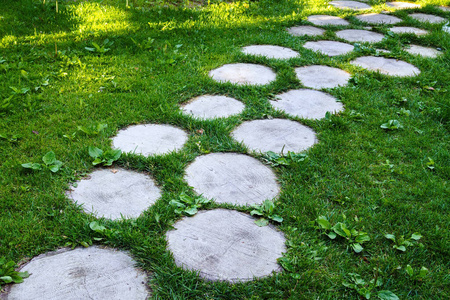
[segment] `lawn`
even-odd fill
[[[390,291],[402,299],[450,299],[450,33],[443,32],[442,25],[422,23],[407,17],[413,10],[450,18],[450,14],[435,7],[450,4],[447,0],[418,1],[424,8],[392,12],[404,20],[403,25],[426,29],[431,33],[423,36],[388,34],[388,26],[374,26],[372,30],[387,35],[383,41],[375,45],[359,43],[350,54],[330,58],[301,47],[305,42],[323,39],[341,41],[333,32],[346,26],[326,27],[325,37],[293,37],[285,29],[306,23],[306,16],[318,14],[328,14],[346,18],[355,30],[367,26],[353,17],[361,12],[337,9],[320,0],[264,0],[227,3],[215,0],[199,2],[186,1],[102,0],[84,1],[0,0],[0,212],[0,256],[19,263],[43,253],[63,247],[80,247],[98,244],[129,251],[141,267],[148,272],[153,299],[358,299],[368,291],[375,300],[379,291]],[[245,283],[208,282],[201,279],[195,271],[186,271],[176,266],[170,252],[166,250],[165,234],[180,217],[169,203],[183,193],[195,195],[183,178],[187,165],[200,155],[215,152],[246,153],[272,166],[279,180],[281,193],[275,202],[275,212],[285,220],[277,226],[285,235],[287,251],[279,261],[284,271],[265,278]],[[129,124],[174,124],[189,133],[189,140],[182,150],[165,155],[147,157],[124,153],[113,166],[150,173],[163,191],[162,197],[138,218],[113,221],[86,214],[65,196],[70,185],[94,170],[88,148],[111,149],[111,137]],[[294,67],[319,64],[340,68],[353,74],[348,86],[325,90],[345,104],[345,111],[319,120],[301,119],[272,108],[268,100],[283,92],[304,87],[295,76]],[[299,159],[287,158],[287,165],[278,164],[263,153],[253,152],[230,137],[231,131],[245,120],[284,118],[297,121],[312,128],[317,134],[318,142]],[[208,121],[188,117],[180,112],[179,104],[205,94],[230,96],[243,102],[246,107],[243,113],[233,117]],[[271,67],[278,74],[275,82],[259,87],[217,83],[207,75],[210,70],[234,62],[256,63]],[[350,64],[357,57],[376,54],[376,48],[393,51],[388,57],[400,59],[419,67],[421,74],[413,77],[392,77],[368,71]],[[300,52],[299,57],[284,61],[243,54],[240,48],[256,44],[280,45]],[[402,50],[409,43],[441,49],[442,55],[433,59],[410,55]],[[51,150],[63,166],[53,173],[41,160]],[[249,207],[212,203],[207,208],[229,208],[249,213]],[[370,238],[356,254],[352,240],[358,235]],[[355,229],[351,238],[333,237],[335,231],[344,232],[343,228]],[[371,0],[373,13],[385,10],[384,2]],[[96,232],[90,228],[93,220],[106,227],[106,231]],[[22,167],[27,163],[41,163],[41,171]],[[400,125],[382,129],[391,120]]]

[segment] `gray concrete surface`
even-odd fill
[[[185,179],[188,184],[193,187],[195,192],[202,195],[207,198],[214,198],[215,202],[220,203],[228,203],[240,205],[255,204],[261,204],[264,200],[275,198],[278,194],[280,190],[275,174],[269,167],[264,165],[258,160],[247,155],[235,153],[213,153],[197,157],[186,169]]]
[[[297,27],[292,27],[287,29],[287,30],[291,35],[296,36],[303,36],[305,35],[310,36],[319,36],[324,34],[326,30],[312,26],[295,26]]]
[[[321,41],[310,41],[305,43],[304,46],[305,48],[330,56],[334,56],[343,55],[353,51],[354,47],[353,45],[348,44],[340,42],[323,40]]]
[[[276,79],[276,75],[274,71],[270,68],[265,66],[254,64],[238,63],[230,64],[224,65],[220,67],[209,72],[210,77],[216,81],[223,83],[228,82],[239,85],[264,85],[270,83]]]
[[[401,19],[394,16],[384,14],[370,13],[371,14],[367,14],[356,16],[357,19],[363,22],[365,22],[371,24],[395,24],[403,21]]]
[[[390,59],[381,57],[367,56],[363,56],[365,57],[360,57],[350,62],[352,64],[373,71],[378,71],[383,74],[393,76],[405,77],[414,76],[420,74],[420,70],[416,67],[406,62],[394,59]]]
[[[427,32],[426,30],[412,27],[393,27],[389,30],[397,34],[414,34],[418,36],[424,35],[428,34],[428,30]]]
[[[312,66],[307,66],[295,68],[295,70],[297,77],[301,82],[304,86],[316,89],[333,88],[346,85],[351,77],[351,74],[345,71],[340,69],[327,66],[319,65],[310,65]]]
[[[243,282],[258,278],[268,276],[275,272],[281,272],[282,268],[278,265],[277,260],[286,251],[284,235],[272,226],[259,227],[253,223],[255,219],[248,215],[240,212],[222,209],[216,209],[207,211],[202,211],[193,217],[186,217],[174,224],[174,230],[168,231],[166,237],[168,244],[168,248],[173,254],[176,264],[185,269],[199,271],[200,277],[214,281]]]
[[[440,24],[438,23],[448,22],[448,20],[442,17],[437,16],[429,14],[417,13],[413,13],[415,14],[410,14],[409,17],[410,17],[421,22],[426,22],[434,24]]]
[[[190,100],[189,102],[181,106],[183,113],[189,115],[199,118],[204,119],[209,119],[229,117],[230,116],[240,114],[244,110],[245,106],[242,102],[230,97],[218,95],[203,95]]]
[[[260,56],[263,56],[267,58],[278,59],[288,59],[299,56],[299,53],[291,49],[285,47],[270,45],[251,45],[242,48],[242,52],[245,54]]]
[[[418,45],[410,45],[409,48],[406,48],[405,51],[413,55],[419,55],[423,57],[430,58],[435,58],[442,54],[442,52],[432,48],[420,46]]]
[[[393,8],[400,9],[407,9],[420,8],[421,6],[421,5],[413,3],[405,2],[386,2],[386,6]]]
[[[126,218],[137,218],[143,211],[156,202],[161,195],[161,191],[155,184],[151,177],[142,173],[118,168],[119,169],[99,169],[94,171],[86,178],[77,182],[76,187],[72,187],[71,191],[67,192],[68,197],[77,203],[82,205],[84,210],[88,213],[92,213],[99,217],[103,217],[111,219],[120,219],[121,215]]]
[[[120,149],[124,152],[129,152],[137,154],[141,154],[145,156],[167,154],[167,153],[181,149],[187,141],[188,137],[187,133],[180,129],[171,125],[149,124],[145,124],[143,125],[134,125],[120,130],[116,136],[112,138],[113,148]]]
[[[146,300],[150,295],[146,286],[147,280],[146,274],[135,267],[135,262],[128,254],[110,249],[104,249],[94,246],[87,248],[77,248],[73,250],[62,249],[35,257],[21,268],[22,272],[27,271],[31,274],[22,284],[13,285],[6,297],[7,300],[78,300],[82,299],[105,300]]]
[[[283,119],[266,119],[262,120],[256,120],[244,122],[231,133],[232,137],[239,142],[242,142],[251,150],[263,152],[272,151],[276,153],[287,153],[288,151],[295,152],[300,152],[306,150],[311,147],[317,142],[315,132],[310,128],[294,121]]]
[[[308,119],[321,119],[325,117],[326,112],[336,113],[343,110],[343,104],[337,101],[337,99],[326,93],[318,91],[306,89],[300,89],[298,90],[291,90],[276,96],[276,100],[270,101],[272,106],[277,109],[284,111],[290,115]]]
[[[349,22],[341,18],[335,16],[323,15],[312,15],[307,17],[307,21],[308,21],[318,26],[331,25],[336,26],[347,25],[351,24]]]
[[[375,43],[383,41],[384,35],[382,34],[366,30],[348,29],[350,30],[343,30],[336,32],[336,36],[350,42],[362,42]]]
[[[372,7],[369,5],[368,4],[356,1],[333,1],[329,2],[329,4],[335,7],[342,9],[361,10],[367,9],[371,9]]]

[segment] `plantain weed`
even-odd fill
[[[400,251],[405,252],[407,247],[418,245],[419,247],[423,247],[423,243],[417,242],[422,238],[422,234],[415,232],[417,233],[413,233],[409,239],[405,239],[403,235],[398,237],[398,238],[393,234],[385,234],[384,236],[388,239],[394,242],[393,248]]]
[[[117,149],[111,149],[104,151],[98,148],[91,146],[88,147],[89,154],[94,160],[92,163],[94,166],[99,164],[103,164],[103,166],[111,166],[113,162],[118,160],[121,156],[121,150]]]
[[[27,272],[19,272],[15,270],[16,264],[14,261],[9,261],[7,262],[5,257],[0,257],[0,287],[5,284],[14,283],[21,283],[25,280],[22,279],[29,277],[29,273]]]
[[[316,222],[320,226],[316,228],[324,232],[324,234],[333,240],[339,236],[345,239],[350,246],[356,253],[360,253],[363,249],[362,244],[371,240],[369,236],[366,232],[360,231],[353,228],[348,228],[346,224],[342,222],[339,222],[332,226],[325,216],[319,216],[316,220]]]
[[[274,214],[275,208],[276,208],[274,203],[270,200],[265,200],[261,205],[257,205],[257,204],[252,205],[253,210],[249,213],[253,216],[255,215],[260,217],[259,219],[255,221],[255,224],[261,227],[266,226],[269,224],[269,220],[271,220],[278,223],[282,223],[283,222],[283,218],[281,216]]]
[[[201,196],[197,197],[192,197],[188,195],[184,192],[182,192],[179,197],[178,199],[174,199],[169,202],[169,204],[173,207],[175,207],[175,213],[181,215],[185,215],[192,216],[196,214],[200,208],[204,207],[210,203],[212,201],[209,199],[207,199]]]
[[[62,162],[56,159],[56,154],[52,151],[48,151],[42,158],[42,160],[44,164],[38,163],[30,163],[32,162],[21,164],[22,167],[26,169],[37,170],[42,170],[47,169],[54,173],[58,172],[61,168],[63,164]]]

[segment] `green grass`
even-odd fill
[[[403,299],[450,299],[450,215],[450,70],[450,35],[442,32],[439,25],[423,24],[406,17],[412,11],[421,11],[449,18],[450,14],[436,9],[433,5],[449,5],[448,1],[419,1],[425,8],[399,11],[393,13],[405,20],[403,24],[429,30],[431,35],[416,37],[412,35],[391,36],[375,46],[361,45],[360,50],[341,57],[329,58],[303,48],[303,43],[316,38],[290,36],[284,28],[304,23],[309,14],[331,14],[352,20],[351,29],[364,27],[353,16],[359,12],[340,11],[327,5],[326,1],[264,0],[256,2],[180,2],[131,0],[126,8],[126,0],[80,1],[59,1],[57,14],[55,1],[1,1],[0,18],[0,135],[22,135],[18,142],[0,138],[0,257],[18,261],[70,244],[92,243],[97,234],[88,227],[94,219],[65,197],[69,184],[93,170],[87,146],[105,149],[111,146],[110,138],[120,129],[130,124],[149,123],[174,124],[190,133],[188,144],[180,151],[163,156],[146,157],[124,154],[115,165],[133,170],[150,172],[163,190],[163,196],[136,220],[110,221],[102,218],[98,221],[112,231],[99,243],[131,251],[140,266],[151,273],[149,284],[155,299],[360,299],[356,292],[341,285],[350,273],[358,273],[367,281],[378,275],[384,282],[378,290],[390,290]],[[184,168],[197,156],[209,152],[230,152],[247,153],[247,149],[230,137],[230,132],[243,121],[270,117],[280,117],[296,120],[313,128],[318,134],[319,143],[309,150],[307,160],[274,168],[282,188],[275,212],[285,219],[279,227],[286,235],[288,250],[282,261],[285,272],[243,284],[205,282],[195,273],[177,268],[166,248],[165,233],[178,218],[168,203],[183,192],[193,193],[183,179]],[[303,87],[295,77],[294,67],[322,63],[346,70],[354,76],[348,86],[327,91],[344,103],[346,110],[337,116],[316,121],[294,118],[271,108],[267,100],[284,91]],[[247,107],[241,115],[214,121],[192,119],[181,114],[178,105],[204,93],[226,95],[241,100]],[[277,74],[276,82],[262,87],[243,87],[216,83],[207,76],[209,71],[224,64],[235,62],[259,63],[273,68]],[[393,57],[412,63],[421,70],[421,75],[410,78],[394,78],[362,70],[348,63],[354,58],[374,52],[375,48],[390,49]],[[334,223],[346,220],[347,224],[368,233],[372,237],[361,254],[354,253],[343,240],[330,240],[317,229],[314,220],[322,214]],[[289,47],[299,52],[301,56],[286,62],[244,55],[238,49],[251,44],[271,44]],[[30,172],[20,167],[21,163],[38,162],[50,150],[65,164],[57,174],[46,171]],[[424,248],[411,246],[403,253],[394,249],[384,233],[408,236],[415,232],[421,233]],[[410,43],[442,49],[443,55],[434,60],[409,55],[401,49]],[[100,135],[88,136],[78,132],[73,140],[62,137],[77,132],[77,126],[87,126],[104,122],[109,125]],[[423,280],[413,280],[404,272],[408,263],[416,270],[424,266],[430,271]],[[93,42],[102,45],[106,39],[114,42],[105,53],[87,51]],[[386,132],[379,126],[395,118],[405,128]],[[338,40],[332,27],[327,27],[326,39]],[[375,27],[374,31],[387,33],[387,27]],[[373,1],[375,12],[385,8]],[[434,161],[434,170],[428,167],[429,157]],[[263,162],[262,154],[249,153]],[[233,207],[215,204],[210,207]]]

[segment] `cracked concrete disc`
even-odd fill
[[[328,25],[338,26],[341,25],[349,25],[349,22],[341,18],[335,16],[323,15],[310,15],[312,16],[308,16],[307,20],[315,25],[321,26]]]
[[[168,244],[168,249],[172,252],[177,265],[189,270],[199,271],[201,277],[212,281],[243,282],[270,275],[274,272],[281,272],[282,268],[278,265],[277,260],[286,251],[284,234],[271,225],[259,227],[254,223],[255,219],[248,215],[240,212],[222,209],[216,209],[207,211],[202,211],[192,217],[186,217],[174,224],[174,230],[168,231],[166,237]]]
[[[255,55],[259,56],[263,56],[267,58],[282,59],[288,59],[299,56],[299,53],[291,49],[285,47],[270,45],[250,45],[252,46],[247,46],[242,48],[242,52],[245,54]]]
[[[28,271],[31,275],[23,283],[12,286],[7,296],[7,300],[32,300],[41,299],[64,300],[95,299],[121,300],[125,299],[144,300],[150,296],[145,284],[147,280],[145,273],[134,267],[135,263],[131,257],[123,252],[92,246],[88,248],[77,248],[73,250],[63,249],[36,257],[21,268],[21,272]]]
[[[367,56],[363,56],[365,57],[360,57],[350,62],[352,64],[373,71],[378,71],[383,74],[393,76],[405,77],[410,76],[415,76],[420,74],[420,70],[416,67],[406,62],[394,59],[390,59],[381,57]]]
[[[435,58],[438,56],[442,54],[442,52],[432,48],[415,45],[410,45],[410,47],[404,50],[407,52],[413,55],[418,55],[429,58]]]
[[[225,82],[229,82],[233,84],[242,85],[264,85],[269,83],[275,80],[276,76],[275,72],[270,68],[262,65],[241,63],[237,63],[235,64],[228,64],[213,70],[209,72],[210,77],[216,81],[224,83]]]
[[[418,13],[413,13],[415,14],[410,14],[409,17],[410,17],[421,22],[426,22],[436,24],[440,23],[445,22],[448,20],[446,19],[441,17],[428,14]]]
[[[307,42],[304,45],[305,48],[330,56],[336,56],[346,54],[354,50],[354,46],[352,45],[340,42],[333,41],[329,41],[321,40],[323,41]]]
[[[340,86],[346,85],[351,76],[349,73],[340,69],[327,66],[317,65],[312,65],[296,68],[295,70],[297,77],[301,82],[304,86],[316,89],[330,88],[334,88]]]
[[[366,9],[370,9],[372,8],[370,5],[356,1],[332,1],[328,3],[332,5],[335,7],[342,9],[362,10]]]
[[[191,115],[198,118],[207,119],[222,118],[227,117],[241,113],[244,110],[245,106],[242,102],[230,97],[215,95],[203,95],[193,99],[188,103],[182,106],[182,111],[186,114]]]
[[[343,110],[343,106],[337,99],[326,93],[318,91],[306,89],[301,89],[297,90],[291,90],[276,96],[276,100],[270,101],[272,106],[278,109],[283,110],[290,115],[308,119],[320,119],[324,118],[327,112],[335,113]]]
[[[375,32],[364,30],[348,29],[350,30],[343,30],[336,32],[336,35],[340,38],[341,38],[350,42],[361,42],[376,43],[382,41],[384,37],[384,35]]]
[[[271,199],[277,196],[280,190],[276,180],[276,177],[272,170],[254,158],[243,154],[231,153],[212,153],[198,157],[187,167],[185,178],[188,184],[193,187],[195,192],[202,195],[207,198],[214,198],[215,202],[220,203],[228,203],[240,205],[255,204],[261,203],[267,199]]]
[[[413,3],[403,2],[386,2],[386,6],[393,8],[400,9],[407,9],[420,8],[421,6],[421,5]]]
[[[111,219],[120,219],[121,215],[126,218],[136,218],[151,205],[154,204],[161,195],[160,189],[155,184],[153,180],[150,176],[140,173],[123,169],[98,169],[91,173],[89,177],[78,182],[76,187],[72,187],[72,191],[67,193],[69,197],[78,204],[81,204],[86,212],[95,214],[99,217],[103,217]]]
[[[249,149],[256,151],[265,152],[272,151],[276,153],[287,153],[288,151],[295,152],[300,152],[308,149],[316,143],[316,136],[314,131],[310,128],[294,121],[282,119],[268,119],[266,120],[256,120],[244,122],[231,133],[232,137],[239,142],[243,142]]]
[[[324,34],[326,30],[312,26],[295,26],[297,27],[292,27],[287,29],[287,30],[291,35],[296,36],[303,36],[305,35],[310,36],[319,36]]]
[[[393,27],[389,30],[397,34],[414,34],[418,36],[424,35],[428,34],[428,31],[422,29],[411,27]]]
[[[114,148],[122,150],[124,152],[128,152],[145,155],[144,156],[164,154],[181,149],[188,139],[187,133],[176,127],[170,125],[149,124],[139,125],[130,126],[119,131],[117,135],[111,139]]]
[[[365,22],[371,24],[395,24],[403,21],[401,19],[394,16],[387,15],[383,14],[372,13],[356,16],[357,19],[363,22]]]

